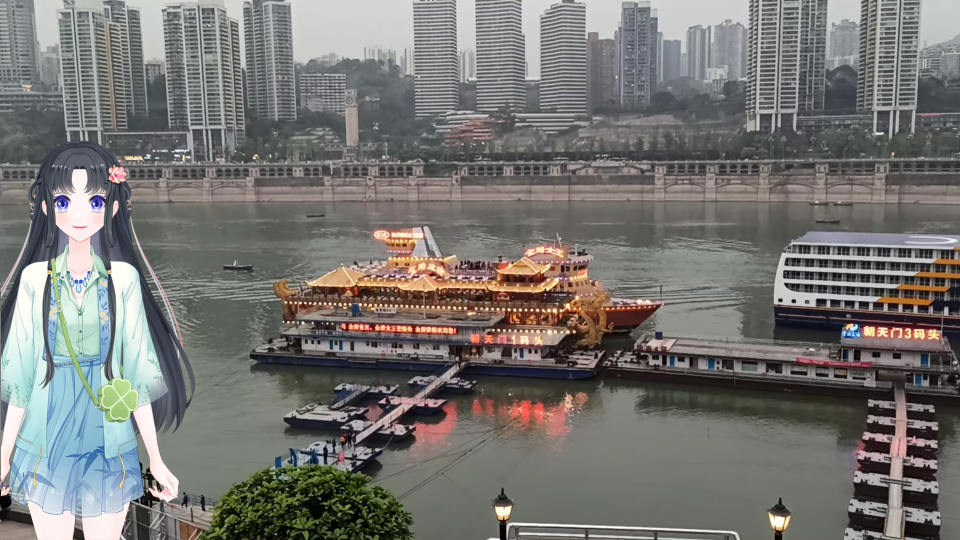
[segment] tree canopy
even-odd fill
[[[266,469],[258,472],[245,482],[236,485],[224,496],[216,507],[210,530],[202,536],[208,540],[256,539],[261,540],[411,540],[412,517],[390,493],[381,487],[371,485],[369,476],[341,471],[334,467],[315,465],[277,469]]]

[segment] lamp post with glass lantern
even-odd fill
[[[775,532],[774,540],[783,540],[783,532],[785,532],[789,526],[792,514],[782,503],[782,498],[780,498],[775,506],[768,510],[768,514],[771,526]]]
[[[506,496],[503,488],[501,488],[501,494],[493,500],[493,505],[495,510],[495,514],[499,522],[500,536],[500,540],[507,540],[507,524],[511,516],[514,504],[512,500]]]

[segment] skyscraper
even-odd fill
[[[0,83],[28,84],[39,82],[38,65],[38,52],[34,5],[34,0],[0,0]]]
[[[600,39],[598,33],[589,33],[587,38],[588,70],[588,101],[590,110],[609,102],[616,102],[617,98],[616,89],[616,48],[614,39]]]
[[[144,65],[140,8],[128,6],[126,0],[105,0],[103,3],[108,25],[110,49],[110,61],[114,65],[113,90],[115,100],[127,109],[128,116],[148,114]]]
[[[461,83],[465,82],[476,77],[476,52],[470,49],[465,49],[460,51],[460,62],[459,66]]]
[[[835,68],[841,65],[846,65],[857,66],[859,58],[859,25],[855,22],[846,19],[838,23],[832,25],[829,37],[829,68]]]
[[[419,119],[440,115],[456,110],[459,104],[459,68],[457,22],[457,0],[414,0],[413,6],[414,24],[414,67],[415,113]]]
[[[748,130],[772,132],[781,129],[796,129],[796,117],[799,112],[822,109],[825,71],[826,33],[826,0],[750,0],[750,23],[748,39],[747,101]]]
[[[801,21],[799,106],[801,111],[819,111],[824,109],[825,99],[827,38],[827,0],[805,0]]]
[[[302,73],[300,79],[301,107],[312,111],[345,116],[346,75],[330,73]]]
[[[662,82],[668,82],[680,78],[683,74],[681,60],[682,62],[682,42],[679,40],[663,40],[662,44],[663,52],[661,56],[663,64],[661,71],[662,75]]]
[[[908,129],[913,132],[915,125],[919,72],[919,40],[921,0],[861,0],[860,47],[860,75],[858,79],[858,109],[872,113],[874,118],[874,133],[882,131],[892,138],[898,132]]]
[[[656,46],[658,27],[656,11],[651,9],[649,0],[638,2],[623,2],[620,25],[618,30],[617,57],[619,68],[619,77],[618,92],[622,106],[643,106],[648,104],[652,96],[657,90],[657,55]]]
[[[477,109],[483,112],[495,112],[502,109],[523,110],[526,103],[525,72],[525,40],[522,30],[522,0],[476,0],[477,99]]]
[[[727,66],[727,80],[736,80],[744,77],[746,72],[747,44],[747,30],[741,23],[735,23],[731,20],[727,20],[713,28],[713,39],[711,67]]]
[[[223,0],[203,0],[199,1],[165,5],[162,11],[166,55],[168,116],[170,130],[190,130],[195,141],[194,156],[197,161],[211,161],[217,158],[227,158],[243,142],[245,130],[243,105],[244,95],[240,48],[240,26],[237,20],[229,17]]]
[[[122,130],[127,128],[127,110],[125,102],[118,101],[112,89],[119,67],[117,63],[111,63],[108,47],[108,26],[112,24],[107,20],[102,0],[64,0],[64,9],[58,10],[59,33],[61,52],[61,86],[64,102],[64,118],[68,141],[90,141],[103,145],[103,132]],[[112,31],[114,38],[118,38],[118,32]]]
[[[165,61],[157,59],[153,59],[144,63],[144,67],[148,85],[152,83],[160,76],[166,74],[165,67]]]
[[[295,121],[297,117],[296,86],[293,51],[292,6],[285,0],[248,0],[243,3],[247,81],[247,99],[250,106],[260,118],[272,121]]]
[[[688,60],[688,67],[687,76],[699,81],[706,80],[706,69],[711,66],[711,28],[698,25],[688,28],[686,39]]]
[[[60,75],[61,71],[60,62],[60,48],[58,44],[50,47],[40,55],[40,81],[52,87],[60,88]]]
[[[587,113],[587,53],[586,30],[586,5],[572,0],[564,0],[548,8],[541,17],[541,71],[540,108],[542,112],[552,112],[582,114]]]

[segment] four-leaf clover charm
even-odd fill
[[[137,409],[138,403],[138,392],[132,388],[131,383],[125,379],[115,378],[101,388],[98,393],[98,398],[107,420],[113,422],[123,422],[130,418],[131,413]]]

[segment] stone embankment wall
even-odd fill
[[[916,166],[896,165],[891,172],[891,163],[804,163],[804,167],[788,168],[771,163],[732,162],[728,164],[530,164],[462,166],[457,174],[446,177],[423,176],[423,167],[382,166],[344,167],[253,167],[247,166],[131,167],[130,182],[135,202],[182,203],[240,202],[435,201],[687,201],[806,202],[819,201],[895,204],[960,204],[960,163]],[[36,167],[0,167],[0,204],[25,204],[27,189],[36,173]]]

